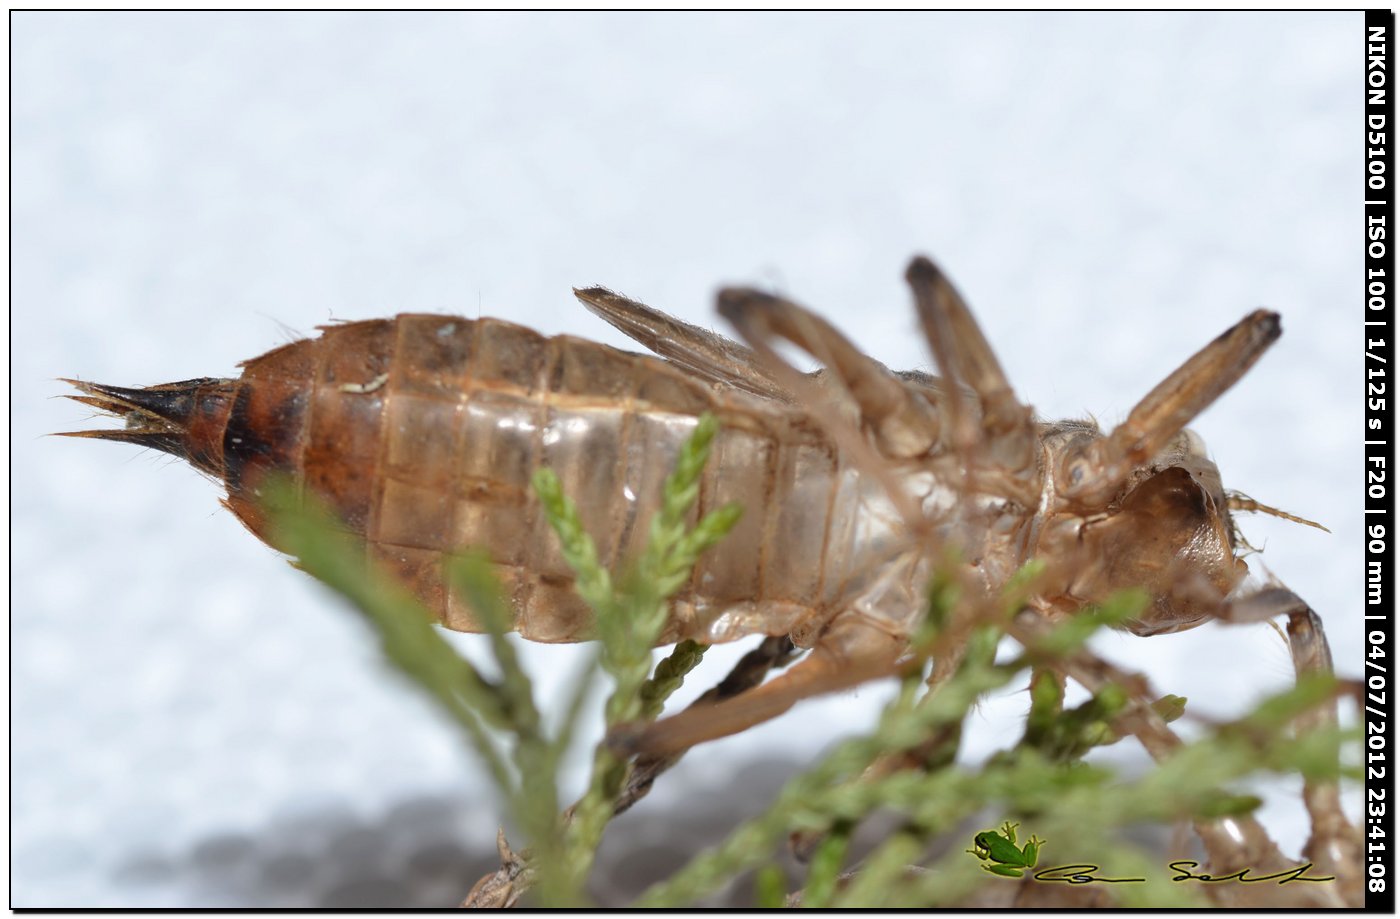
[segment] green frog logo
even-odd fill
[[[965,851],[988,863],[982,866],[984,870],[1003,877],[1018,878],[1023,876],[1025,869],[1032,868],[1037,864],[1039,849],[1045,842],[1033,835],[1023,847],[1018,849],[1016,831],[1020,824],[1008,822],[1002,825],[1000,832],[986,831],[977,833],[974,838],[973,848]]]

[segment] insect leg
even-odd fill
[[[1121,670],[1085,648],[1059,660],[1055,665],[1093,694],[1112,683],[1128,689],[1135,703],[1119,717],[1122,728],[1135,736],[1155,761],[1167,760],[1183,747],[1183,742],[1151,707],[1149,700],[1157,695],[1140,675]],[[1247,867],[1256,876],[1297,868],[1297,864],[1285,857],[1256,818],[1248,813],[1193,821],[1210,860],[1209,872],[1219,878]],[[1336,907],[1345,905],[1342,892],[1329,883],[1296,888],[1292,885],[1283,888],[1260,885],[1220,885],[1209,893],[1222,906],[1319,906]],[[1053,627],[1042,615],[1028,609],[1017,614],[1008,633],[1029,648],[1050,634]]]
[[[1343,812],[1336,783],[1304,779],[1303,799],[1313,829],[1303,855],[1336,876],[1343,884],[1349,899],[1360,893],[1361,881],[1357,867],[1362,864],[1361,835],[1350,823]],[[1333,674],[1331,653],[1320,619],[1310,607],[1290,612],[1287,631],[1296,674],[1313,673]],[[1335,702],[1329,701],[1298,718],[1298,731],[1303,732],[1337,727]]]
[[[943,377],[954,386],[947,403],[954,445],[964,453],[980,445],[984,463],[1027,479],[1034,474],[1034,462],[1039,442],[1031,410],[1018,400],[991,347],[961,295],[942,272],[926,257],[918,256],[909,265],[905,276],[913,291],[922,327]],[[980,430],[966,414],[956,394],[956,383],[969,387],[975,394],[981,409]]]
[[[779,360],[769,344],[775,337],[788,340],[824,364],[858,407],[864,423],[874,431],[881,449],[889,457],[906,458],[925,454],[934,447],[939,434],[938,412],[925,398],[905,385],[882,364],[863,353],[826,320],[787,300],[750,289],[731,288],[720,291],[717,310],[734,325],[742,337],[760,353]]]
[[[697,698],[690,708],[702,708],[736,696],[759,685],[771,669],[786,665],[796,651],[788,636],[769,636],[754,650],[745,655],[723,680]],[[622,814],[648,793],[657,777],[680,760],[680,753],[645,755],[637,758],[628,777],[627,785],[620,794],[614,806],[614,816]]]
[[[1063,456],[1060,475],[1065,484],[1061,493],[1071,501],[1099,505],[1110,498],[1133,469],[1151,459],[1193,419],[1238,381],[1282,333],[1278,313],[1256,310],[1195,354],[1147,394],[1109,436]]]
[[[631,753],[651,755],[675,753],[705,741],[728,736],[781,715],[798,702],[809,697],[848,688],[890,672],[905,643],[857,615],[837,616],[808,655],[776,678],[756,688],[711,705],[688,709],[674,716],[631,730],[617,729],[609,739],[612,744]]]
[[[1331,653],[1320,619],[1306,602],[1284,587],[1275,585],[1234,599],[1220,600],[1213,614],[1214,618],[1231,623],[1263,622],[1283,615],[1288,618],[1287,634],[1296,676],[1302,678],[1310,674],[1333,674]],[[1351,898],[1360,888],[1361,879],[1356,875],[1356,866],[1361,864],[1360,835],[1345,816],[1335,781],[1304,778],[1302,799],[1313,828],[1302,854],[1323,871],[1350,883],[1339,884],[1338,891],[1344,897]],[[1295,729],[1301,734],[1336,728],[1337,722],[1336,701],[1330,699],[1295,718]]]
[[[1036,434],[1030,427],[1030,412],[1018,401],[1005,372],[963,297],[936,265],[920,254],[910,264],[904,275],[913,291],[920,323],[942,374],[946,380],[959,382],[972,390],[983,408],[983,425],[992,435],[1021,430],[1021,436]]]
[[[1259,621],[1282,615],[1288,616],[1287,632],[1290,651],[1297,677],[1313,674],[1333,675],[1332,656],[1320,619],[1307,603],[1285,588],[1273,586],[1235,601],[1225,601],[1218,619],[1236,622]],[[1347,894],[1359,889],[1361,879],[1356,874],[1356,866],[1361,864],[1361,836],[1344,815],[1336,782],[1305,778],[1302,797],[1313,830],[1302,854],[1323,870],[1349,882]],[[1330,699],[1296,718],[1296,729],[1300,734],[1337,727],[1336,702]]]
[[[789,402],[792,396],[771,376],[752,351],[715,333],[683,321],[602,287],[573,290],[575,295],[589,310],[653,352],[706,379],[727,384],[757,395]]]
[[[904,448],[917,450],[921,444],[932,444],[937,440],[936,413],[924,398],[906,389],[907,403],[878,381],[881,376],[889,377],[889,371],[857,350],[828,325],[796,306],[759,292],[732,289],[720,292],[719,306],[770,373],[799,403],[861,473],[880,484],[911,535],[927,535],[928,523],[917,501],[909,494],[902,480],[895,475],[887,455],[877,450],[848,411],[852,406],[860,413],[862,404],[840,373],[825,373],[826,386],[792,366],[773,349],[773,338],[787,337],[773,325],[780,318],[788,328],[800,324],[809,330],[813,353],[819,360],[830,357],[829,366],[836,360],[828,354],[833,347],[841,351],[850,371],[881,389],[880,396],[894,398],[896,405],[919,403],[929,412],[925,416],[919,408],[909,408],[910,413],[919,415],[908,425],[911,443]],[[897,441],[902,424],[894,423],[887,437]],[[885,406],[870,405],[880,419],[886,417]],[[830,332],[827,336],[813,331],[819,324]],[[833,399],[833,384],[846,399]],[[878,428],[879,422],[866,417],[866,426]],[[860,366],[870,371],[862,375]]]

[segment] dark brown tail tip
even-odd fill
[[[108,400],[87,396],[69,394],[64,397],[102,411],[111,412],[111,402]]]
[[[70,432],[60,432],[57,436],[88,438],[127,443],[158,450],[182,458],[188,458],[184,434],[196,411],[196,393],[203,386],[213,381],[206,379],[184,381],[139,389],[113,386],[63,378],[60,380],[73,386],[82,393],[66,397],[91,408],[127,420],[127,428]]]
[[[91,383],[68,379],[63,380],[83,392],[84,396],[69,397],[92,407],[118,415],[124,415],[133,410],[138,410],[180,428],[187,426],[196,409],[195,394],[201,387],[218,381],[204,378],[141,388],[130,388]]]
[[[55,432],[52,436],[98,439],[133,444],[162,451],[186,459],[186,452],[182,436],[175,432],[163,432],[117,429],[111,430],[94,430],[71,432]]]

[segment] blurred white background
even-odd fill
[[[1021,394],[1047,416],[1094,414],[1110,423],[1184,358],[1257,305],[1281,311],[1286,334],[1241,384],[1196,422],[1230,487],[1332,527],[1332,535],[1261,517],[1243,523],[1265,564],[1324,616],[1342,674],[1361,670],[1360,14],[491,15],[18,13],[12,17],[13,195],[12,906],[450,905],[490,863],[498,806],[450,727],[385,668],[359,621],[221,510],[217,486],[161,454],[42,435],[90,426],[55,376],[131,385],[234,374],[236,364],[328,321],[424,311],[494,316],[627,346],[574,302],[569,288],[601,282],[690,321],[712,326],[712,292],[726,281],[774,286],[823,312],[889,366],[928,369],[901,272],[913,252],[935,256],[966,293]],[[640,810],[614,836],[674,850],[691,827],[662,820],[688,798],[721,830],[755,805],[736,798],[867,724],[886,691],[872,688],[808,704],[765,728],[697,750]],[[1109,636],[1100,646],[1209,716],[1233,713],[1292,679],[1284,643],[1268,627],[1206,627],[1174,637]],[[967,747],[972,760],[1019,735],[1023,696],[983,705]],[[1289,851],[1302,844],[1301,810],[1283,784],[1264,813]],[[529,660],[549,688],[581,660],[578,647],[532,647]],[[745,649],[717,649],[703,689]]]

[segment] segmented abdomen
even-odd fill
[[[223,441],[230,507],[264,540],[269,536],[250,494],[261,470],[283,470],[332,503],[349,529],[364,538],[369,555],[386,565],[452,629],[478,631],[469,609],[443,580],[445,554],[478,546],[495,561],[516,608],[516,629],[536,641],[573,641],[591,638],[589,616],[529,485],[540,465],[553,469],[574,501],[606,567],[638,553],[676,455],[702,412],[715,412],[722,424],[702,481],[695,515],[737,500],[746,510],[735,530],[703,558],[677,601],[666,640],[688,637],[717,642],[755,633],[784,634],[840,592],[856,567],[850,555],[858,497],[833,448],[802,413],[776,403],[708,385],[657,359],[566,336],[547,338],[511,322],[405,314],[393,319],[340,325],[247,362]],[[827,554],[840,549],[841,563],[831,566]]]

